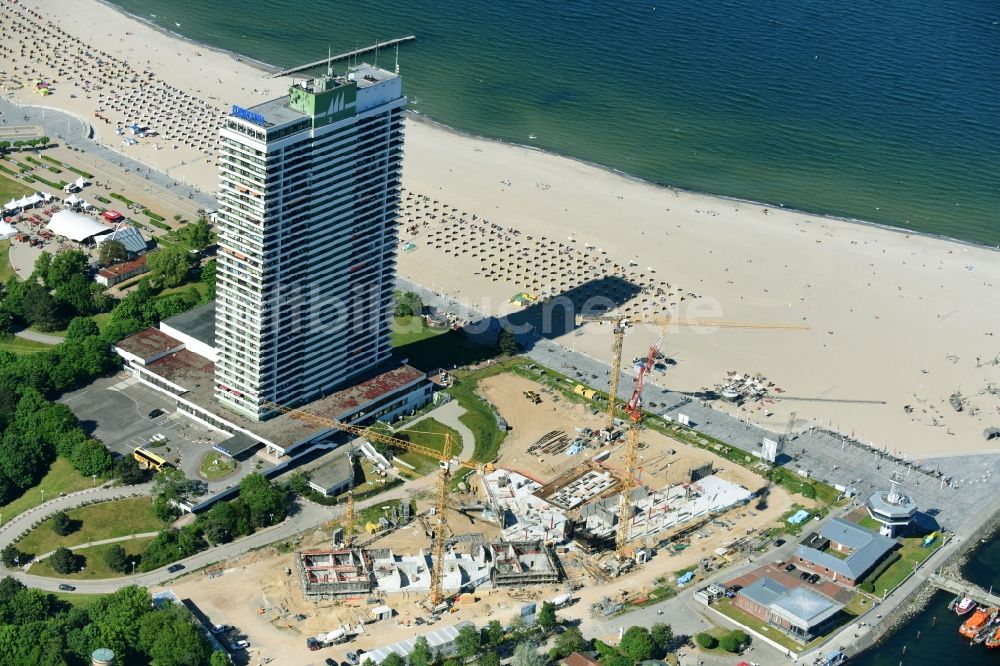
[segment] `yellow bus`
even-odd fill
[[[151,452],[140,447],[136,447],[133,452],[133,458],[143,467],[147,469],[152,469],[158,471],[165,467],[171,467],[170,463],[163,458]]]

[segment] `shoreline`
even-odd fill
[[[462,137],[530,150],[546,155],[564,159],[645,185],[674,192],[707,197],[733,203],[773,208],[787,212],[816,217],[826,221],[846,223],[894,232],[907,236],[919,236],[975,248],[1000,252],[1000,245],[994,246],[945,235],[913,230],[884,223],[791,207],[778,203],[756,200],[738,196],[675,186],[669,183],[651,180],[607,165],[581,158],[556,152],[539,147],[482,135],[441,122],[423,112],[408,108],[405,112],[407,117],[414,121]],[[130,19],[145,25],[170,38],[229,57],[234,61],[249,64],[267,75],[280,71],[281,67],[262,61],[241,53],[194,40],[155,23],[147,18],[136,15],[107,0],[96,0],[101,4]]]

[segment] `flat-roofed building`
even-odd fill
[[[828,632],[837,624],[843,605],[805,587],[790,588],[765,576],[737,592],[734,601],[734,605],[805,643]]]

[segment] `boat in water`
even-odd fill
[[[1000,647],[1000,626],[997,626],[990,634],[988,638],[984,642],[985,646],[989,649]]]
[[[959,596],[953,601],[950,607],[958,616],[963,616],[970,612],[976,605],[972,598],[966,596]]]
[[[993,634],[997,625],[998,615],[1000,615],[1000,607],[991,607],[986,610],[987,618],[986,622],[980,628],[972,639],[974,643],[983,643],[985,639]]]
[[[982,607],[977,607],[972,616],[961,625],[959,631],[962,636],[970,639],[974,638],[977,632],[984,627],[987,621],[987,616],[986,609]]]

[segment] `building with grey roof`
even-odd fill
[[[455,642],[459,632],[464,626],[475,626],[470,621],[463,621],[454,625],[440,628],[422,635],[427,639],[428,645],[435,661],[440,662],[456,653]],[[396,653],[405,659],[413,651],[418,635],[399,642],[376,648],[364,654],[362,659],[371,661],[377,665],[382,663],[389,654]]]
[[[807,541],[810,545],[801,545],[796,549],[794,561],[798,566],[829,577],[833,580],[852,586],[856,585],[899,545],[895,540],[863,528],[858,525],[836,517],[828,522],[820,531],[818,535]]]
[[[789,588],[770,578],[765,576],[739,591],[734,600],[734,604],[741,609],[777,628],[796,639],[805,643],[830,631],[839,622],[842,605],[806,587]]]

